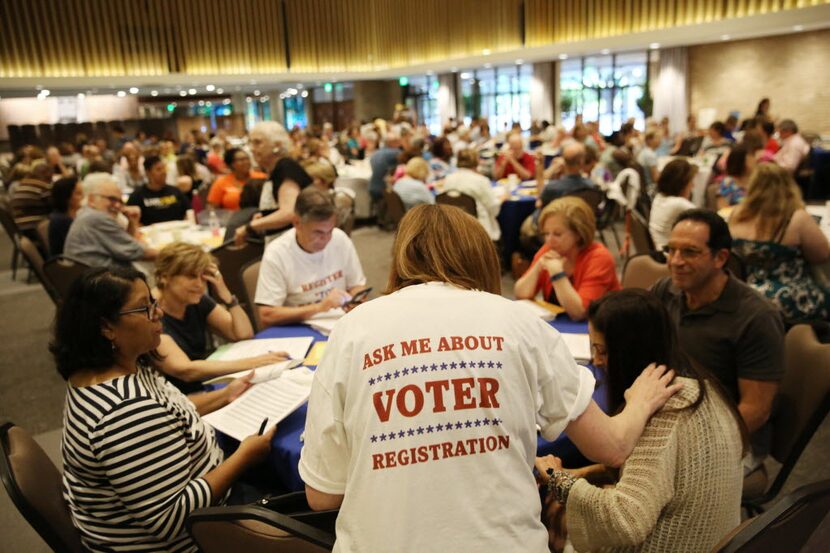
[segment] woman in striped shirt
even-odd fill
[[[261,436],[252,436],[243,441],[235,453],[224,459],[213,432],[199,417],[232,401],[250,385],[249,378],[238,379],[224,389],[185,397],[154,370],[153,365],[162,330],[160,309],[153,299],[142,274],[132,269],[95,269],[76,280],[57,317],[52,348],[60,374],[68,381],[62,445],[64,494],[85,546],[92,551],[197,551],[183,527],[186,516],[194,509],[225,502],[234,481],[248,468],[266,458],[275,428]]]

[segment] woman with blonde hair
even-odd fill
[[[743,202],[736,207],[729,220],[729,228],[733,238],[733,250],[745,258],[747,272],[747,282],[779,306],[788,320],[827,319],[830,314],[830,294],[818,284],[812,276],[808,264],[820,264],[830,259],[830,245],[827,238],[810,214],[805,210],[800,191],[787,169],[771,163],[764,163],[757,166],[749,181],[747,195]]]
[[[394,192],[400,196],[406,210],[408,210],[419,204],[435,204],[435,198],[426,185],[425,182],[429,173],[429,164],[421,157],[414,157],[407,161],[405,168],[404,176],[396,181],[393,187]]]
[[[154,296],[164,312],[162,319],[163,333],[158,350],[161,357],[160,368],[174,385],[185,393],[201,390],[201,381],[214,377],[282,361],[286,358],[284,353],[271,353],[255,357],[230,361],[208,361],[207,331],[214,332],[231,342],[253,338],[253,330],[249,318],[225,284],[215,259],[199,246],[178,242],[167,246],[160,251],[156,261]],[[219,303],[206,293],[209,284]]]
[[[550,325],[500,295],[500,274],[497,250],[479,222],[455,207],[421,204],[407,213],[398,227],[386,296],[360,305],[345,315],[332,332],[312,386],[299,470],[312,509],[339,508],[334,551],[449,551],[464,553],[483,550],[547,552],[547,534],[540,520],[541,506],[532,470],[537,446],[537,424],[545,438],[555,438],[563,429],[587,456],[619,466],[632,450],[647,421],[679,387],[667,385],[674,373],[651,366],[626,393],[627,405],[619,415],[608,418],[591,399],[595,381],[589,370],[577,366],[560,336]]]
[[[620,289],[613,257],[606,247],[595,241],[596,223],[594,212],[582,199],[572,196],[566,196],[553,201],[544,208],[539,217],[539,228],[544,239],[544,243],[535,256],[529,269],[515,283],[514,292],[516,299],[532,299],[541,291],[545,300],[562,306],[572,319],[581,320],[586,317],[588,305],[608,292]]]

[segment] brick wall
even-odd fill
[[[830,134],[830,30],[817,31],[689,47],[689,65],[691,114],[705,108],[716,108],[718,119],[723,120],[731,111],[739,111],[741,119],[753,115],[761,97],[770,97],[772,117],[794,119],[802,130]]]

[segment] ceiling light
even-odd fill
[[[207,84],[205,88],[207,92],[212,92],[215,90],[215,86],[211,84]]]
[[[463,79],[468,79],[472,77],[472,74],[468,72],[464,72],[460,74],[460,78]]]
[[[227,105],[231,104],[231,99],[227,98],[223,101],[224,106],[225,105]]]
[[[217,88],[219,89],[216,89],[216,93],[219,94],[223,94],[224,92],[225,91],[221,88]]]
[[[42,89],[39,93],[45,97],[50,95],[50,90],[46,89]]]
[[[197,89],[193,88],[191,88],[186,92],[191,95],[196,95],[197,93]]]
[[[159,94],[157,90],[152,90],[150,94],[151,94],[151,96],[155,97]]]
[[[656,42],[654,42],[649,44],[649,49],[655,50],[660,48],[660,44]]]
[[[182,96],[182,97],[187,96],[187,91],[182,90],[182,91],[179,92],[179,95]]]
[[[491,50],[489,49],[483,49],[482,51],[482,55],[487,56],[491,54]]]
[[[259,91],[261,90],[254,90],[253,92],[254,96],[259,96],[261,92]]]
[[[731,38],[730,35],[726,34],[720,36],[721,40],[726,41],[727,41]]]
[[[252,103],[252,98],[250,97],[246,97],[246,102],[250,103],[251,101]]]
[[[308,92],[307,90],[303,90],[301,94],[302,97],[305,98],[308,96]]]
[[[85,98],[85,94],[83,93],[78,93],[77,96],[78,99],[83,99]]]
[[[205,105],[209,107],[213,106],[211,101],[207,101],[206,103],[205,101]]]
[[[200,100],[199,102],[198,100],[198,104],[199,106],[203,106],[205,105],[205,101],[204,100]]]
[[[515,62],[516,65],[522,65],[524,62],[524,60],[522,59],[517,59]]]
[[[140,90],[136,87],[132,87],[128,89],[131,94],[137,94],[139,91]]]
[[[118,91],[116,95],[119,97],[124,97],[126,96],[126,92],[122,90],[120,91]]]
[[[796,32],[800,32],[804,30],[804,26],[802,25],[795,25],[792,29]]]
[[[606,48],[607,49],[602,49],[600,52],[600,54],[604,55],[608,55],[610,52],[610,50]]]
[[[564,60],[568,59],[568,55],[564,53],[563,53],[558,56],[558,57],[560,60]]]

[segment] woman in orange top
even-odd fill
[[[607,293],[621,288],[616,273],[615,262],[610,252],[601,244],[594,241],[596,226],[595,216],[592,210],[582,199],[572,196],[566,196],[553,201],[544,208],[539,217],[539,225],[545,242],[535,256],[529,270],[515,283],[514,292],[516,299],[533,299],[541,290],[545,300],[561,305],[573,320],[585,320],[589,303]]]
[[[245,183],[251,179],[267,179],[267,174],[251,170],[251,160],[249,155],[243,150],[239,148],[231,148],[225,152],[224,160],[231,172],[216,179],[211,186],[207,199],[208,203],[214,207],[235,211],[240,209],[240,194]]]

